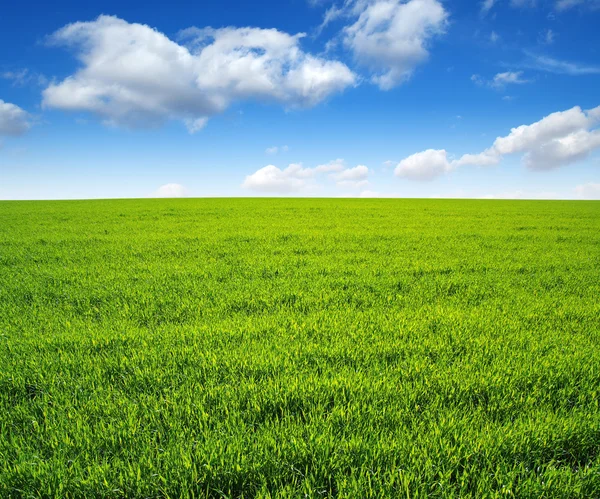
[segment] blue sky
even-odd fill
[[[481,2],[428,0],[293,0],[286,2],[251,2],[224,0],[217,2],[80,2],[59,0],[51,3],[12,2],[0,8],[0,199],[40,199],[169,196],[295,196],[470,197],[600,199],[600,0],[485,0]]]

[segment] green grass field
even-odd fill
[[[600,498],[600,202],[417,200],[232,199],[0,202],[0,497],[128,497],[290,497],[399,498],[449,497]]]

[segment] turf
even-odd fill
[[[600,202],[524,201],[261,199],[191,199],[0,203],[0,497],[243,497],[446,498],[453,497],[600,498]]]

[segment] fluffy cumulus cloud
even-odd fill
[[[11,103],[6,102],[0,99],[0,135],[16,136],[21,135],[31,128],[31,118],[28,113],[16,105]]]
[[[357,62],[373,72],[372,81],[386,91],[410,78],[415,68],[429,57],[428,45],[435,36],[444,33],[448,20],[448,14],[439,0],[348,0],[346,4],[346,15],[355,17],[356,21],[343,29],[343,44],[352,51]]]
[[[174,183],[170,183],[164,185],[160,187],[153,193],[152,197],[161,198],[176,198],[187,197],[189,194],[187,189],[183,185]]]
[[[369,168],[364,165],[359,165],[355,167],[342,170],[337,173],[331,173],[331,178],[335,179],[337,187],[352,188],[356,188],[366,186],[368,183]]]
[[[525,165],[535,170],[546,170],[569,164],[584,158],[592,151],[600,146],[600,130],[594,129],[600,120],[600,107],[584,112],[579,106],[566,111],[554,113],[531,125],[525,125],[512,129],[508,136],[497,138],[489,152],[490,155],[503,156],[509,154],[522,153]]]
[[[578,185],[574,190],[577,196],[582,199],[596,200],[600,199],[600,183],[585,183],[587,184]]]
[[[43,92],[44,107],[96,113],[107,123],[128,126],[154,126],[170,119],[182,120],[191,132],[200,130],[210,117],[225,110],[232,102],[247,99],[276,101],[287,107],[306,107],[315,105],[335,93],[355,84],[355,74],[343,63],[307,54],[299,47],[303,34],[292,35],[274,29],[242,28],[203,29],[191,28],[182,32],[178,43],[149,26],[127,22],[113,16],[101,16],[94,21],[73,23],[62,28],[50,37],[50,43],[71,46],[81,64],[80,69],[62,81],[50,84]]]
[[[600,122],[600,106],[584,112],[579,106],[565,111],[553,113],[534,123],[513,128],[507,136],[497,138],[490,148],[476,154],[466,154],[457,159],[449,160],[445,150],[429,150],[414,154],[401,161],[394,170],[397,176],[418,180],[430,180],[461,166],[471,165],[480,166],[488,166],[498,164],[505,155],[520,154],[526,167],[532,170],[549,170],[570,164],[584,159],[594,150],[600,148],[600,130],[597,126]]]
[[[300,191],[308,186],[308,181],[314,174],[313,169],[303,168],[301,164],[291,164],[283,170],[274,165],[268,165],[258,170],[251,175],[247,176],[242,185],[243,188],[256,191],[272,193],[287,193]]]
[[[245,189],[269,193],[290,193],[308,190],[320,189],[321,185],[317,182],[317,178],[327,174],[326,178],[334,181],[338,187],[358,188],[367,185],[369,170],[365,165],[359,165],[353,168],[346,168],[344,160],[340,159],[312,168],[306,168],[300,163],[290,164],[285,170],[273,165],[268,165],[247,176],[241,187]]]
[[[315,168],[316,172],[322,173],[326,173],[339,172],[346,168],[344,159],[338,158],[329,162],[325,164],[319,165]]]
[[[453,167],[449,161],[445,150],[438,150],[430,149],[425,151],[414,154],[399,162],[394,171],[396,176],[413,180],[423,180],[421,181],[431,180],[444,173],[451,171]]]

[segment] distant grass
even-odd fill
[[[214,199],[0,203],[0,497],[347,497],[447,497],[600,498],[600,202],[414,200]]]

